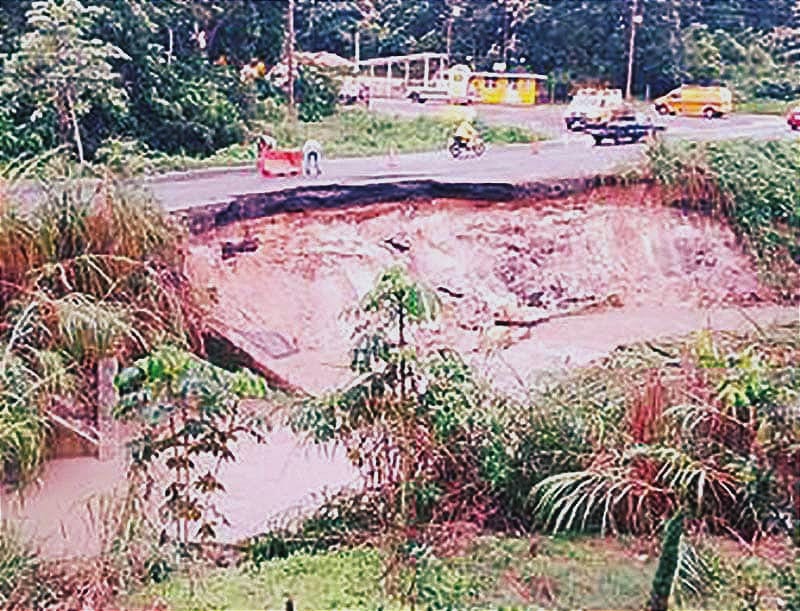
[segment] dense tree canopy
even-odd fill
[[[0,109],[0,159],[39,152],[64,142],[77,151],[80,141],[89,160],[108,139],[135,140],[159,152],[203,155],[242,140],[267,95],[280,105],[286,94],[275,88],[254,87],[240,79],[239,70],[255,58],[270,68],[285,56],[284,37],[289,0],[18,0],[0,2],[0,78],[3,82]],[[327,51],[353,59],[358,39],[362,58],[425,51],[451,51],[452,59],[483,70],[504,61],[510,70],[525,69],[549,75],[563,92],[580,83],[601,82],[623,87],[626,78],[633,0],[295,0],[296,46],[301,51]],[[800,52],[800,2],[796,0],[635,0],[642,21],[636,32],[633,86],[636,93],[662,94],[683,81],[731,81],[739,98],[764,97],[790,99],[798,93],[793,65]],[[107,75],[93,87],[71,91],[86,78],[73,79],[70,94],[76,94],[74,118],[62,86],[54,108],[43,104],[60,72],[45,67],[54,62],[30,41],[47,41],[47,27],[38,17],[47,5],[80,15],[99,15],[103,17],[75,21],[81,31],[73,43],[100,50],[79,67],[82,74]],[[330,98],[306,91],[307,100]],[[301,116],[318,118],[316,111]]]

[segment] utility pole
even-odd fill
[[[450,60],[452,44],[452,32],[454,21],[457,18],[461,16],[461,7],[456,5],[452,7],[451,11],[451,15],[448,21],[447,38],[447,52],[448,62],[451,63]]]
[[[287,56],[288,72],[288,110],[291,117],[294,117],[294,81],[293,58],[295,45],[294,24],[294,0],[289,0],[288,13],[288,46]]]
[[[635,38],[636,26],[643,21],[642,16],[637,14],[638,0],[632,0],[631,19],[629,47],[628,68],[626,86],[626,99],[630,101],[632,93],[632,84],[633,68],[635,44]]]
[[[451,16],[448,21],[446,53],[449,61],[451,53],[452,27],[453,27],[453,17]]]

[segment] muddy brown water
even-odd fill
[[[218,473],[227,493],[217,496],[216,506],[232,524],[218,528],[219,541],[232,543],[263,532],[268,521],[286,515],[293,516],[313,506],[327,494],[357,484],[357,474],[340,448],[307,445],[286,429],[277,429],[271,434],[264,445],[243,438],[235,446],[236,461],[224,465]],[[121,451],[114,460],[102,461],[89,457],[52,460],[46,464],[38,482],[28,487],[23,495],[6,494],[2,500],[2,514],[26,537],[34,541],[46,557],[58,558],[97,554],[107,540],[106,533],[116,514],[109,506],[108,499],[124,497],[127,489],[127,456]]]
[[[437,321],[419,330],[417,340],[424,346],[446,345],[457,348],[472,365],[509,393],[522,392],[540,372],[583,365],[625,343],[687,333],[702,327],[731,330],[751,328],[751,319],[760,324],[798,320],[798,308],[776,306],[729,229],[714,220],[665,208],[646,186],[623,190],[605,189],[557,202],[519,202],[485,205],[479,202],[441,201],[390,204],[347,210],[282,215],[235,225],[192,239],[187,269],[195,282],[211,289],[217,302],[212,313],[219,327],[232,329],[253,357],[289,383],[317,394],[350,381],[348,352],[353,322],[344,313],[361,299],[384,268],[399,263],[439,294],[443,308]],[[234,541],[261,531],[266,519],[314,502],[314,494],[356,484],[357,475],[340,449],[307,447],[286,430],[277,430],[265,446],[241,441],[236,460],[220,474],[228,492],[220,504],[233,526],[220,532],[222,540]],[[97,528],[86,510],[86,501],[124,486],[124,462],[77,458],[50,462],[42,473],[40,486],[27,491],[25,501],[6,495],[2,510],[53,557],[92,552],[98,548]],[[258,250],[222,260],[221,243],[257,237]],[[521,326],[497,326],[497,320]]]

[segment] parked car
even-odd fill
[[[732,93],[727,87],[717,86],[707,86],[684,85],[653,101],[655,109],[660,115],[668,115],[700,116],[710,119],[726,116],[733,112]]]
[[[638,142],[647,136],[666,129],[663,125],[655,125],[650,118],[642,115],[628,115],[612,120],[605,124],[586,127],[586,133],[592,136],[596,145],[600,145],[604,140],[611,139],[615,145],[625,141],[633,143]]]
[[[791,109],[787,115],[787,123],[791,128],[792,130],[796,130],[800,129],[800,107],[796,107]]]

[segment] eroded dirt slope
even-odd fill
[[[398,263],[439,293],[444,306],[442,317],[425,333],[426,341],[457,347],[472,360],[498,372],[500,364],[513,370],[513,377],[527,377],[533,370],[589,360],[622,342],[690,330],[708,323],[731,327],[745,322],[735,307],[768,302],[770,298],[728,227],[715,221],[662,207],[646,187],[598,190],[572,199],[535,203],[484,204],[472,202],[441,201],[385,205],[342,211],[277,216],[231,227],[198,237],[190,247],[189,272],[200,284],[213,287],[218,298],[214,316],[243,337],[256,357],[289,381],[315,393],[348,381],[347,354],[352,327],[343,313],[359,301],[382,269]],[[256,237],[259,249],[223,261],[221,243]],[[787,314],[775,308],[755,313],[761,317]],[[513,326],[496,326],[497,320]]]

